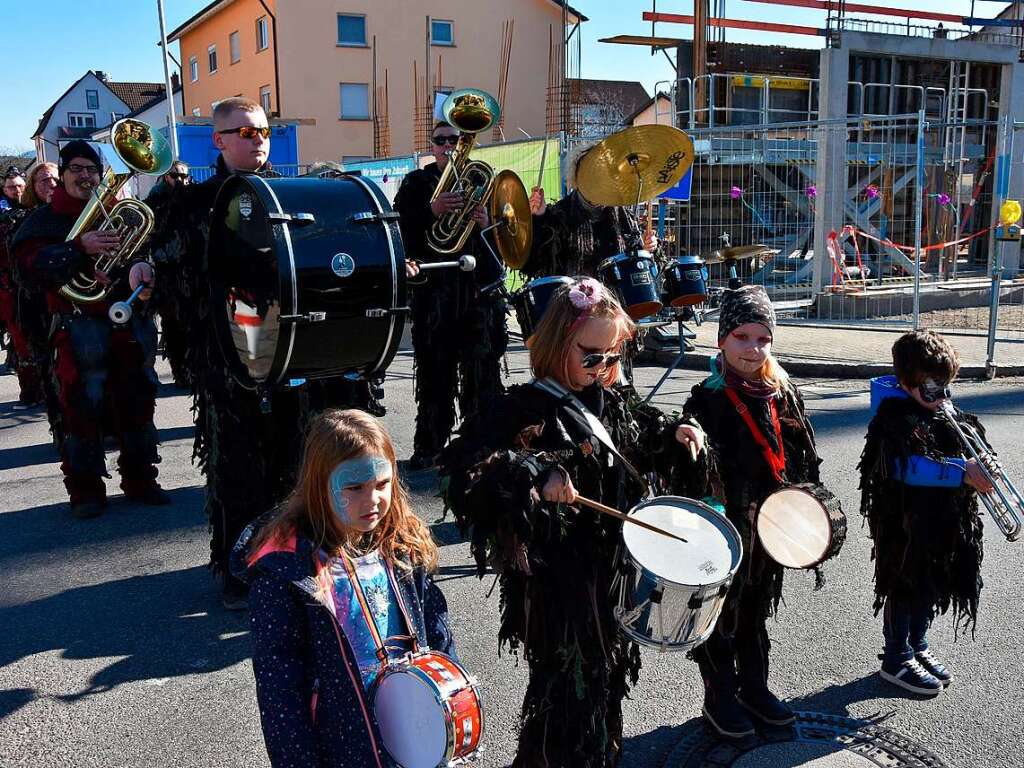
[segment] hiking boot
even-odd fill
[[[71,504],[71,514],[78,519],[90,519],[100,516],[103,512],[106,505],[101,502],[80,502]]]
[[[772,726],[786,726],[795,722],[795,715],[790,708],[769,690],[765,688],[741,691],[737,697],[740,704],[759,721]]]
[[[172,499],[169,494],[158,485],[154,485],[142,493],[134,495],[126,495],[127,498],[134,502],[149,506],[164,506],[172,504]]]
[[[231,611],[239,611],[248,609],[248,595],[249,589],[247,584],[233,577],[227,576],[226,575],[223,588],[221,601],[224,608]]]
[[[732,739],[740,739],[755,735],[755,731],[753,723],[739,703],[736,696],[714,697],[706,695],[702,713],[714,732],[723,738]]]
[[[948,686],[952,679],[952,674],[934,655],[928,648],[923,651],[915,653],[915,658],[925,670],[941,682],[943,686]]]
[[[409,471],[416,472],[434,468],[436,465],[436,455],[427,455],[419,453],[414,453],[409,460],[408,465]]]
[[[893,664],[884,662],[879,675],[885,680],[905,690],[924,696],[935,696],[942,692],[943,686],[939,679],[929,672],[915,657],[901,663]]]

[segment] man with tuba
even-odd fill
[[[438,269],[423,273],[424,282],[412,288],[412,335],[416,373],[417,412],[413,454],[408,467],[413,471],[433,467],[456,422],[455,399],[463,417],[475,413],[490,396],[501,391],[500,361],[506,349],[505,302],[500,291],[481,291],[487,287],[474,273],[451,269]],[[485,205],[476,205],[470,215],[474,230],[462,249],[453,254],[440,254],[431,247],[429,234],[437,220],[464,207],[464,195],[451,189],[438,190],[438,185],[460,139],[460,130],[444,121],[435,124],[431,138],[434,162],[405,176],[393,204],[400,215],[400,226],[407,255],[412,261],[425,263],[449,260],[466,253],[477,254],[478,271],[493,258],[479,243],[479,231],[488,226],[489,218]]]
[[[62,290],[79,273],[94,277],[98,285],[108,285],[113,276],[94,269],[98,258],[116,252],[122,245],[120,236],[112,231],[87,230],[67,240],[103,177],[103,163],[98,153],[83,140],[69,142],[60,152],[59,183],[50,203],[33,211],[19,228],[12,243],[12,253],[22,279],[46,292],[48,309],[54,317],[51,333],[55,379],[65,438],[61,446],[62,469],[73,515],[82,518],[100,515],[106,503],[104,433],[116,435],[122,451],[118,462],[122,489],[128,498],[149,505],[169,504],[170,499],[157,482],[157,436],[153,421],[157,382],[148,361],[147,339],[154,332],[152,319],[144,312],[136,310],[127,324],[115,325],[107,316],[113,301],[144,285],[138,298],[147,301],[154,278],[153,268],[141,259],[130,266],[127,281],[119,280],[97,301],[81,302],[67,298]]]

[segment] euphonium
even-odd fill
[[[173,161],[167,141],[144,122],[128,118],[118,121],[111,127],[111,144],[118,157],[132,170],[128,173],[117,174],[108,166],[99,185],[93,188],[91,197],[66,238],[69,242],[87,230],[113,231],[121,236],[121,244],[117,251],[97,257],[92,267],[77,274],[58,291],[62,296],[76,303],[94,303],[104,299],[112,286],[102,284],[95,278],[94,271],[99,270],[108,274],[115,268],[125,265],[149,234],[154,224],[153,210],[140,201],[132,199],[118,200],[117,196],[126,183],[137,173],[149,175],[161,175],[167,172]]]
[[[456,148],[448,152],[448,162],[431,199],[432,204],[441,193],[452,192],[460,194],[464,200],[462,206],[437,218],[427,233],[427,242],[434,251],[443,254],[453,254],[461,249],[472,232],[475,222],[472,217],[475,207],[487,204],[493,189],[495,174],[493,168],[485,162],[468,159],[475,144],[476,134],[489,128],[500,118],[500,106],[490,94],[478,89],[463,89],[454,92],[447,97],[442,106],[444,120],[461,132]]]
[[[966,423],[961,424],[957,419],[955,408],[949,400],[945,400],[941,405],[938,412],[949,423],[962,443],[968,458],[974,458],[993,487],[988,493],[978,493],[979,497],[1003,535],[1010,541],[1014,541],[1019,537],[1024,526],[1024,498],[1006,475],[996,457],[974,427]]]

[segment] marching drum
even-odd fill
[[[398,349],[407,310],[403,247],[395,214],[380,189],[359,177],[265,179],[255,175],[234,175],[225,181],[214,203],[209,250],[212,320],[225,359],[236,381],[249,388],[287,384],[293,379],[311,379],[353,373],[369,377],[383,373]]]
[[[847,523],[838,498],[821,486],[813,484],[798,484],[780,488],[769,495],[760,506],[756,522],[757,536],[768,555],[779,564],[789,568],[806,569],[815,567],[838,553],[846,538]]]
[[[664,289],[670,305],[674,307],[683,307],[696,305],[706,302],[708,297],[707,290],[708,270],[704,262],[699,256],[689,255],[680,257],[665,270],[664,277]]]
[[[742,543],[737,530],[727,518],[702,502],[676,496],[661,496],[641,503],[631,510],[630,516],[686,539],[686,544],[634,525],[624,524],[622,532],[623,541],[612,586],[612,598],[618,602],[614,611],[622,632],[641,645],[662,650],[683,651],[697,646],[709,637],[721,611],[730,585],[742,559]]]
[[[433,651],[409,655],[400,662],[389,664],[380,674],[374,690],[373,706],[383,745],[391,757],[403,768],[438,768],[470,756],[478,750],[484,725],[482,704],[475,682],[459,664],[445,654]]]
[[[634,321],[655,314],[660,311],[663,305],[659,297],[656,279],[658,272],[656,263],[647,251],[637,251],[607,258],[598,265],[598,276],[609,287],[615,290],[624,308]]]
[[[573,285],[573,281],[570,277],[558,276],[537,278],[527,283],[513,295],[512,300],[518,323],[521,329],[524,342],[529,346],[529,339],[537,328],[550,301],[555,292],[564,285]]]

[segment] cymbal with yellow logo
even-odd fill
[[[498,225],[493,231],[498,250],[504,263],[510,268],[521,269],[529,258],[532,241],[533,220],[525,185],[514,171],[506,169],[496,175],[490,202],[490,211],[492,222]]]
[[[693,143],[687,134],[676,128],[665,125],[644,125],[627,128],[608,136],[586,152],[578,163],[576,171],[576,186],[581,195],[593,204],[608,206],[632,205],[655,198],[675,185],[691,167],[694,159]]]

